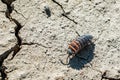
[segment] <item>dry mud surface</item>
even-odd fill
[[[24,27],[20,31],[20,35],[23,41],[29,43],[37,43],[30,45],[22,45],[22,49],[17,54],[13,60],[9,61],[10,56],[5,60],[4,64],[7,68],[8,74],[8,80],[120,80],[120,0],[55,0],[62,5],[65,11],[70,13],[66,15],[71,19],[66,18],[66,17],[61,15],[63,11],[60,6],[55,3],[51,0],[17,0],[13,3],[14,7],[19,13],[14,12],[10,15],[19,21]],[[61,64],[60,59],[65,59],[67,46],[69,42],[77,37],[76,30],[80,35],[89,34],[93,35],[96,40],[94,43],[95,44],[92,48],[89,46],[82,51],[79,56],[74,58],[70,60],[70,65],[65,65]],[[14,35],[14,30],[15,24],[9,21],[5,16],[4,12],[7,6],[0,1],[0,54],[4,53],[4,52],[12,47],[16,42],[16,38]],[[49,18],[45,12],[45,7],[49,7],[51,14]],[[78,23],[76,24],[72,21],[73,20]]]

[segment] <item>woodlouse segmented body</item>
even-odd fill
[[[92,43],[93,36],[91,35],[82,35],[84,36],[80,36],[76,39],[71,42],[68,47],[68,51],[67,49],[68,56],[66,60],[66,63],[65,63],[61,60],[60,60],[62,64],[67,65],[70,63],[68,61],[70,58],[71,55],[73,57],[74,56],[81,50],[85,47]]]
[[[93,37],[92,35],[82,35],[84,36],[79,36],[77,39],[72,41],[69,45],[68,50],[68,54],[70,55],[74,55],[78,53],[79,51],[85,47],[90,44]]]

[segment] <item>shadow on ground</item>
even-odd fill
[[[73,69],[77,69],[78,70],[84,67],[84,65],[90,62],[90,60],[91,62],[94,57],[95,44],[93,44],[91,45],[86,47],[78,53],[75,57],[71,58],[69,62],[69,66],[73,68]]]

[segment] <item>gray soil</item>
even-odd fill
[[[31,45],[22,45],[22,48],[17,54],[13,60],[8,60],[11,56],[11,55],[5,60],[4,64],[7,68],[8,80],[120,80],[120,0],[55,0],[62,5],[64,10],[70,14],[67,14],[68,18],[62,15],[63,11],[62,8],[51,0],[17,0],[13,3],[15,8],[18,12],[17,14],[14,10],[11,16],[19,21],[23,26],[19,33],[23,41],[27,43],[35,43]],[[89,34],[94,36],[93,43],[94,41],[94,46],[89,46],[83,49],[78,56],[72,58],[69,65],[65,65],[61,64],[60,59],[66,60],[66,51],[71,40],[75,39],[79,36],[76,34],[76,30],[80,35]],[[4,52],[12,47],[16,42],[16,38],[14,35],[14,30],[15,24],[9,21],[5,16],[4,12],[0,12],[0,54],[4,53]],[[5,11],[7,6],[0,1],[0,11]],[[51,15],[47,15],[45,11],[46,7],[50,9]]]

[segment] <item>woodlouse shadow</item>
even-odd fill
[[[84,67],[84,65],[90,62],[91,62],[91,61],[94,57],[95,44],[91,44],[93,45],[90,45],[81,50],[78,54],[69,60],[69,65],[71,68],[79,70],[80,69]]]

